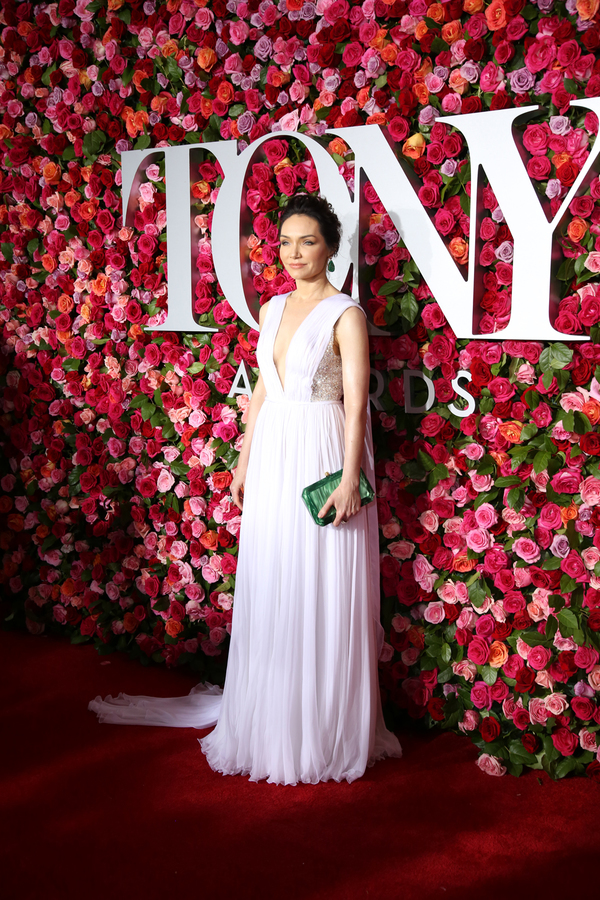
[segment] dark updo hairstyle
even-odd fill
[[[295,194],[289,201],[282,211],[279,222],[279,235],[285,221],[294,215],[302,215],[307,216],[317,221],[321,233],[332,256],[337,255],[341,240],[342,229],[341,224],[332,206],[326,199],[319,196],[307,194]]]

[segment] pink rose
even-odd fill
[[[536,542],[528,538],[518,538],[514,543],[512,548],[519,557],[529,564],[539,561],[541,555],[540,550]]]
[[[581,482],[581,476],[580,472],[572,469],[563,469],[555,474],[551,481],[552,488],[559,493],[565,493],[574,494],[579,491]]]
[[[486,529],[496,524],[498,520],[498,515],[494,507],[488,503],[483,503],[475,512],[475,518],[480,528]]]
[[[575,653],[574,661],[578,668],[583,669],[589,674],[594,670],[600,656],[597,649],[585,646],[580,646]]]
[[[473,638],[469,644],[467,654],[468,658],[477,665],[483,665],[487,662],[489,654],[489,647],[487,641],[478,636]]]
[[[535,670],[541,670],[546,668],[551,658],[551,651],[540,645],[530,648],[528,656],[528,663],[531,668]]]
[[[557,529],[563,526],[562,519],[560,512],[560,507],[553,503],[545,503],[540,510],[538,522],[541,527],[551,530]]]
[[[561,715],[567,709],[568,705],[565,694],[554,692],[546,697],[545,702],[546,707],[550,716],[557,717]]]
[[[529,708],[528,706],[531,721],[536,724],[540,724],[544,725],[549,717],[549,713],[544,700],[537,698],[532,698],[529,702]]]
[[[478,758],[477,763],[478,767],[486,774],[494,776],[503,776],[506,772],[506,768],[498,757],[493,756],[489,754],[483,754]]]
[[[599,480],[593,476],[588,476],[583,480],[579,486],[579,490],[583,502],[589,506],[594,506],[600,504],[600,480]]]
[[[431,624],[440,624],[445,618],[444,603],[441,601],[433,601],[428,603],[424,613],[424,619]]]
[[[165,493],[171,489],[175,482],[175,479],[171,472],[167,469],[161,469],[157,481],[157,488],[160,493]]]
[[[476,708],[481,709],[491,709],[492,704],[492,700],[490,696],[490,690],[487,684],[483,681],[479,681],[474,683],[471,689],[470,696],[471,700]]]
[[[481,720],[480,714],[474,710],[466,710],[461,721],[458,726],[463,733],[467,733],[475,730]]]

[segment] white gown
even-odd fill
[[[89,705],[106,722],[206,727],[218,719],[215,729],[199,743],[212,768],[224,774],[249,774],[250,780],[286,784],[359,778],[370,764],[386,756],[401,757],[399,741],[383,724],[376,663],[384,636],[379,621],[379,548],[376,506],[372,503],[339,527],[315,525],[301,499],[303,487],[344,466],[344,431],[341,362],[332,350],[334,324],[348,307],[360,305],[342,293],[319,302],[292,337],[286,359],[284,391],[273,360],[273,348],[287,296],[272,297],[257,347],[257,358],[267,392],[255,424],[245,486],[229,656],[223,695],[214,687],[197,686],[188,697],[163,699],[139,697],[98,698]],[[373,452],[369,415],[361,467],[375,485]]]

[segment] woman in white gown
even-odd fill
[[[376,504],[361,507],[358,486],[361,466],[373,486],[375,481],[368,398],[369,364],[367,328],[362,307],[349,297],[336,291],[327,278],[327,260],[338,251],[340,224],[326,200],[301,194],[291,200],[280,218],[281,262],[296,282],[295,291],[274,297],[261,308],[257,357],[260,373],[250,404],[244,440],[231,490],[234,501],[243,509],[230,648],[224,692],[200,686],[186,698],[159,700],[123,696],[90,703],[102,721],[205,726],[219,717],[215,729],[199,743],[211,767],[225,774],[249,774],[251,780],[288,784],[359,778],[376,759],[402,755],[397,738],[385,728],[378,689],[377,658],[384,638],[379,620],[379,558]],[[337,514],[332,525],[317,526],[300,498],[304,487],[342,468],[342,480],[321,511],[322,516],[334,505]]]

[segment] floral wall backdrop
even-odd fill
[[[301,141],[276,134],[294,130],[323,141],[351,190],[363,192],[361,288],[373,322],[390,333],[371,340],[373,366],[384,376],[385,390],[374,413],[382,572],[382,614],[387,636],[380,683],[389,708],[468,734],[481,751],[479,766],[493,775],[544,767],[554,778],[580,771],[599,778],[600,676],[600,293],[600,180],[592,172],[557,233],[561,294],[554,321],[565,342],[505,341],[495,335],[510,316],[513,241],[490,185],[485,184],[478,246],[469,248],[470,182],[468,147],[444,116],[539,104],[539,116],[519,125],[529,174],[550,217],[576,179],[597,134],[597,118],[569,101],[600,95],[600,0],[401,1],[218,0],[6,2],[1,11],[0,203],[2,364],[1,576],[6,620],[38,634],[55,630],[106,652],[123,649],[142,661],[191,666],[203,677],[223,679],[231,617],[240,518],[228,492],[241,441],[248,398],[228,395],[239,364],[254,368],[257,331],[237,320],[216,279],[211,260],[211,214],[224,173],[205,150],[192,189],[199,237],[194,307],[197,320],[218,332],[189,334],[152,332],[167,314],[164,162],[149,166],[131,225],[122,224],[120,202],[120,153],[129,149],[236,139],[242,147],[273,132],[247,178],[246,201],[254,217],[248,248],[253,285],[263,301],[291,286],[277,262],[277,211],[291,193],[319,188],[315,167]],[[417,180],[417,191],[458,266],[465,271],[469,253],[477,253],[485,284],[479,314],[483,340],[457,340],[370,184],[354,184],[353,150],[327,128],[379,124]],[[434,382],[435,404],[425,415],[404,412],[403,370],[420,369]],[[459,368],[470,370],[475,412],[459,419],[447,407],[456,398],[451,382]],[[568,334],[592,336],[588,343],[569,342]]]

